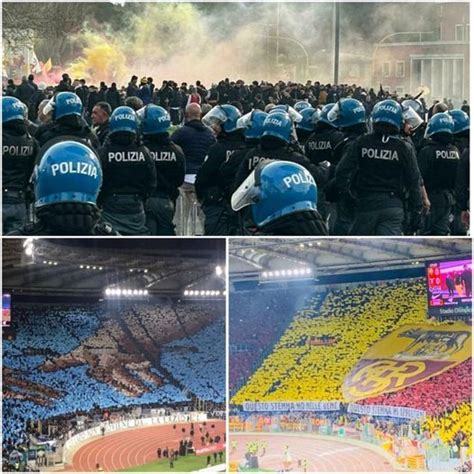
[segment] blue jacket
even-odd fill
[[[196,174],[204,161],[210,147],[216,140],[211,130],[202,124],[201,120],[191,120],[193,121],[186,122],[184,126],[175,131],[171,138],[171,140],[182,148],[186,159],[186,174]]]
[[[144,105],[148,105],[151,101],[152,97],[151,89],[149,85],[147,84],[141,86],[137,94],[138,97],[143,101]]]

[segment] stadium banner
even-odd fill
[[[116,422],[104,422],[94,427],[81,432],[73,436],[66,441],[63,447],[63,461],[65,461],[68,455],[79,445],[90,438],[102,435],[102,428],[104,428],[105,435],[127,429],[142,427],[168,424],[205,421],[207,420],[207,414],[200,412],[190,412],[185,414],[181,413],[173,414],[169,416],[158,416],[146,418],[141,418],[129,419]]]
[[[384,416],[398,418],[403,418],[412,420],[424,418],[426,415],[425,411],[411,408],[394,406],[372,405],[361,405],[352,403],[348,405],[347,413],[353,413],[362,415],[379,416]]]
[[[247,412],[262,412],[293,411],[338,411],[340,407],[340,402],[336,401],[324,401],[320,402],[308,401],[302,402],[243,402],[243,410]]]
[[[441,324],[433,325],[428,323],[404,325],[383,338],[371,347],[345,378],[342,389],[345,401],[351,402],[388,393],[395,392],[440,374],[452,368],[471,357],[471,349],[472,331],[470,326],[461,322],[451,324]]]

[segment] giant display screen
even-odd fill
[[[438,261],[427,262],[426,267],[428,298],[428,311],[430,315],[437,316],[458,316],[469,315],[472,311],[472,259],[458,259],[460,260]]]

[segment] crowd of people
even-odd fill
[[[233,403],[240,404],[246,401],[269,401],[290,400],[295,401],[318,400],[343,400],[342,385],[346,376],[370,347],[384,335],[404,324],[422,322],[426,320],[426,292],[424,279],[409,279],[378,284],[366,283],[341,290],[330,291],[325,297],[322,304],[315,298],[306,309],[298,312],[279,341],[275,345],[272,352],[258,369],[232,399]],[[329,336],[333,338],[332,343],[327,345],[309,345],[308,338]],[[311,310],[312,303],[319,308],[316,315]]]
[[[65,75],[56,87],[36,84],[32,75],[17,86],[10,81],[3,93],[3,219],[4,233],[24,234],[174,235],[179,220],[179,233],[215,235],[409,235],[465,235],[469,225],[469,105],[456,110],[448,98],[429,106],[420,98],[346,84],[338,85],[309,81],[305,84],[280,81],[276,83],[222,80],[208,88],[198,80],[195,85],[165,80],[159,88],[150,77],[132,77],[127,87],[118,88],[116,84],[95,87]]]
[[[29,441],[25,427],[29,419],[44,423],[53,417],[68,417],[72,414],[87,413],[119,406],[123,408],[141,405],[166,406],[200,401],[206,401],[211,409],[214,403],[221,404],[225,398],[225,377],[223,308],[211,302],[185,304],[169,300],[157,305],[129,303],[115,307],[99,304],[77,306],[65,304],[51,305],[16,304],[14,322],[15,338],[3,342],[3,420],[4,445],[13,446]]]

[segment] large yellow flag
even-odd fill
[[[44,65],[44,69],[47,73],[48,72],[52,69],[52,62],[50,57]]]
[[[463,323],[432,325],[426,323],[405,325],[397,329],[373,345],[345,378],[342,389],[345,400],[350,402],[387,393],[394,392],[415,384],[439,374],[457,365],[471,357],[471,327]]]

